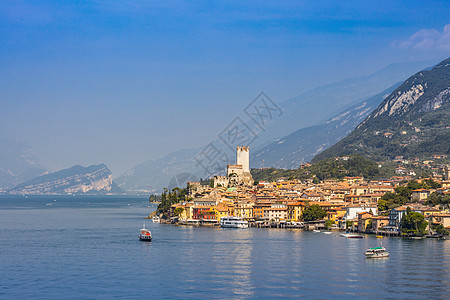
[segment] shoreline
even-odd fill
[[[376,232],[360,232],[356,230],[353,231],[336,228],[328,229],[321,227],[307,226],[308,224],[297,225],[289,224],[285,224],[289,222],[264,222],[264,226],[262,223],[256,224],[263,221],[249,221],[249,228],[280,229],[295,229],[304,231],[319,232],[351,233],[357,235],[370,235],[382,238],[387,237],[393,237],[409,239],[416,239],[416,240],[429,238],[432,239],[446,240],[450,240],[450,236],[425,235],[423,236],[403,235],[400,233],[396,233],[380,231]],[[165,225],[183,226],[190,227],[220,227],[220,224],[217,222],[210,222],[203,220],[194,220],[197,222],[190,222],[186,221],[178,222],[172,222],[169,220],[165,221],[161,220],[157,223]],[[152,219],[151,215],[155,213],[155,212],[146,217],[144,219]]]

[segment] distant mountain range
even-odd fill
[[[297,97],[289,99],[279,103],[284,112],[281,118],[270,124],[259,134],[260,138],[250,146],[251,160],[251,167],[281,167],[290,168],[310,159],[316,154],[345,136],[375,108],[391,90],[391,86],[397,82],[402,81],[415,72],[428,67],[439,61],[433,60],[420,62],[394,64],[386,67],[370,75],[357,78],[348,79],[332,84],[316,88]],[[203,148],[179,150],[155,161],[151,160],[138,165],[115,179],[121,188],[138,192],[151,191],[160,191],[169,185],[178,175],[202,177],[202,171],[197,165],[194,158]],[[279,138],[291,134],[285,138]]]
[[[24,143],[10,139],[0,139],[0,189],[8,189],[13,187],[22,182],[29,180],[46,173],[47,169],[40,165],[39,161],[32,147]]]
[[[332,147],[317,155],[313,160],[316,161],[335,156],[354,154],[363,154],[378,160],[390,159],[396,156],[413,157],[421,157],[433,154],[445,154],[450,155],[450,57],[437,65],[429,71],[421,71],[412,76],[396,89],[349,135]]]
[[[376,108],[400,83],[399,83],[386,90],[357,104],[352,106],[339,114],[331,118],[324,123],[300,129],[258,150],[251,155],[252,166],[261,167],[270,167],[290,169],[293,168],[298,168],[301,163],[307,162],[314,158],[314,156],[331,146],[346,136]]]
[[[194,176],[201,176],[201,169],[196,163],[194,157],[200,152],[202,148],[194,148],[190,149],[185,149],[171,153],[155,161],[150,160],[138,165],[114,180],[122,188],[130,192],[143,193],[163,191],[162,189],[171,185],[171,181],[177,181],[177,175],[186,174],[186,178]]]
[[[92,165],[88,167],[76,166],[46,175],[40,176],[31,180],[18,185],[7,192],[10,194],[95,194],[105,194],[110,193],[115,194],[124,192],[112,180],[112,174],[105,164],[100,164],[96,165]]]

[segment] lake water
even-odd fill
[[[0,299],[56,299],[140,298],[161,299],[216,299],[331,298],[413,298],[448,299],[450,290],[450,242],[431,239],[411,240],[396,238],[377,239],[371,235],[363,239],[345,239],[335,233],[328,235],[297,230],[252,228],[239,230],[214,228],[179,227],[146,222],[155,239],[150,243],[138,241],[137,235],[146,215],[155,209],[155,205],[149,205],[146,198],[132,197],[100,197],[0,196]],[[380,260],[367,260],[363,254],[368,247],[378,246],[381,241],[391,254],[389,258]]]

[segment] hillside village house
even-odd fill
[[[425,201],[429,196],[431,193],[431,191],[426,189],[417,189],[412,191],[411,199],[414,201],[421,202]]]
[[[443,227],[449,230],[450,228],[450,213],[435,213],[437,214],[432,214],[428,216],[428,222],[434,226],[443,225]]]

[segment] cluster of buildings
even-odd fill
[[[441,209],[428,207],[422,204],[432,191],[428,190],[421,190],[413,191],[413,199],[416,203],[392,209],[388,215],[379,216],[378,207],[378,202],[386,192],[395,193],[395,187],[405,178],[399,177],[394,177],[389,180],[375,181],[369,181],[361,177],[345,177],[342,181],[328,180],[315,185],[312,181],[303,182],[296,180],[279,180],[275,182],[261,182],[254,184],[249,168],[248,147],[237,147],[237,163],[233,165],[228,165],[227,176],[215,176],[213,185],[208,186],[202,185],[198,182],[188,182],[189,194],[189,200],[172,205],[168,216],[181,222],[197,224],[202,223],[213,224],[219,222],[221,218],[228,216],[237,216],[251,222],[299,224],[303,221],[303,214],[306,208],[312,205],[319,205],[326,213],[326,217],[314,224],[319,226],[327,220],[331,220],[334,228],[357,230],[363,232],[398,232],[402,216],[406,211],[408,206],[414,211],[422,213],[428,218],[432,217],[430,224],[438,223],[450,228],[450,213]],[[447,167],[446,180],[442,181],[443,187],[439,192],[450,193],[450,172]]]
[[[434,154],[427,158],[423,159],[417,158],[407,159],[402,156],[396,156],[392,161],[392,163],[396,164],[395,170],[395,174],[403,176],[410,176],[414,177],[420,172],[424,171],[431,174],[435,179],[442,180],[445,178],[441,173],[441,170],[448,167],[445,163],[448,155],[440,154]],[[385,163],[380,163],[381,165]]]

